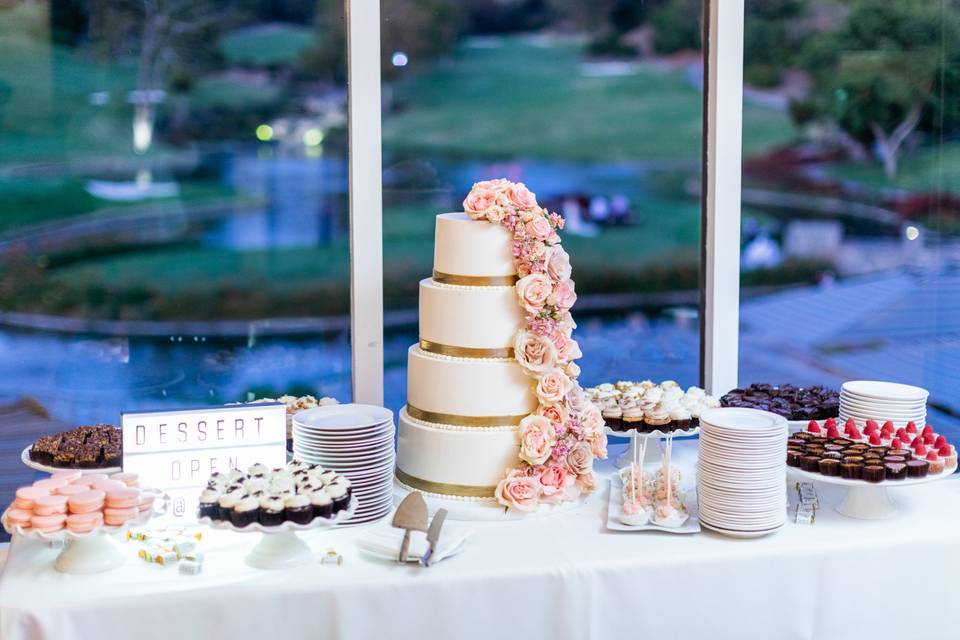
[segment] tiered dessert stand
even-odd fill
[[[347,509],[337,512],[330,518],[314,518],[309,524],[300,524],[288,521],[276,526],[265,526],[255,522],[244,527],[237,527],[228,521],[215,521],[207,517],[200,518],[199,523],[220,530],[225,530],[241,533],[262,533],[260,540],[248,553],[245,560],[248,565],[260,569],[283,569],[313,562],[314,556],[309,546],[298,536],[297,532],[323,528],[330,528],[351,518],[357,510],[358,502],[356,498],[352,498]]]
[[[847,487],[846,496],[835,508],[838,513],[845,516],[858,519],[885,519],[893,517],[898,513],[896,505],[889,496],[887,489],[891,487],[913,486],[933,482],[951,477],[956,467],[946,468],[942,473],[919,478],[907,478],[900,480],[885,480],[878,483],[872,483],[862,480],[840,478],[802,470],[796,467],[787,467],[787,473],[798,480],[819,482]]]
[[[120,526],[112,526],[104,525],[90,532],[84,533],[77,533],[64,529],[54,532],[46,533],[30,528],[24,528],[19,525],[12,526],[8,523],[5,511],[2,518],[3,527],[7,533],[28,539],[46,542],[52,546],[63,545],[63,549],[54,562],[54,568],[62,573],[87,574],[103,572],[116,568],[125,563],[126,558],[113,539],[125,533],[128,529],[145,525],[155,516],[164,515],[168,501],[156,501],[161,507],[141,513],[138,517]]]

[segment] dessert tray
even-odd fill
[[[21,452],[21,460],[24,465],[35,470],[49,473],[53,473],[59,471],[79,471],[83,474],[110,474],[122,472],[121,466],[83,468],[77,467],[61,467],[50,465],[46,465],[35,461],[30,458],[30,451],[33,445],[29,445]]]
[[[198,522],[214,529],[232,531],[238,533],[262,533],[261,539],[249,552],[245,559],[248,565],[261,569],[281,569],[314,562],[313,553],[307,544],[297,536],[296,532],[324,528],[330,528],[353,517],[359,504],[357,498],[353,497],[345,510],[339,511],[329,518],[314,518],[309,524],[301,524],[290,521],[274,526],[265,526],[256,522],[243,527],[238,527],[225,520],[213,520],[208,517],[201,517]]]
[[[157,500],[154,505],[163,505],[147,511],[119,526],[103,525],[93,531],[81,533],[73,532],[65,528],[54,532],[45,532],[8,523],[6,509],[0,519],[6,532],[23,538],[45,542],[53,545],[63,545],[63,549],[54,562],[54,569],[64,573],[89,574],[107,571],[118,567],[125,563],[126,558],[113,540],[116,534],[124,534],[129,528],[144,526],[155,516],[163,515],[166,511],[167,500]]]
[[[828,476],[818,472],[805,471],[796,467],[787,467],[787,474],[799,480],[819,482],[847,487],[847,492],[843,500],[836,507],[836,512],[848,517],[860,519],[886,519],[897,515],[897,509],[887,492],[888,487],[902,487],[923,484],[950,478],[957,469],[955,465],[937,474],[928,475],[921,478],[906,478],[899,480],[886,480],[874,483],[859,479],[847,479],[835,476]]]
[[[676,534],[699,533],[701,529],[698,510],[695,498],[696,494],[695,489],[691,488],[684,489],[689,497],[693,495],[693,499],[688,499],[686,505],[689,516],[681,527],[668,527],[657,524],[651,519],[646,525],[627,525],[620,521],[619,516],[623,502],[622,491],[623,483],[617,473],[610,477],[609,498],[606,526],[609,530],[630,532],[639,531],[659,531]]]

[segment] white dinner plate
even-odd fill
[[[929,394],[927,390],[920,387],[898,383],[879,381],[861,381],[845,381],[841,386],[841,392],[861,397],[874,398],[884,400],[902,400],[909,401],[927,398]]]

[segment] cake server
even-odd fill
[[[393,517],[392,526],[396,528],[404,529],[404,535],[397,561],[405,564],[409,548],[411,531],[427,532],[428,516],[428,508],[422,495],[418,492],[412,492],[401,501]]]
[[[425,567],[429,567],[432,561],[439,539],[441,529],[447,515],[447,510],[442,508],[437,510],[430,524],[427,534],[428,548],[420,560],[420,564]]]

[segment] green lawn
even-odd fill
[[[510,157],[518,156],[570,160],[615,161],[654,158],[700,158],[701,92],[689,84],[680,71],[643,66],[635,74],[611,77],[591,77],[583,73],[580,45],[559,43],[550,47],[536,46],[523,38],[504,38],[497,48],[473,48],[467,44],[459,46],[452,59],[438,64],[434,70],[397,83],[394,94],[401,111],[384,119],[384,142],[388,149],[416,152],[441,152],[467,156]],[[745,109],[744,146],[748,153],[792,140],[797,134],[786,113],[748,105]]]
[[[316,43],[316,33],[314,29],[294,24],[275,23],[240,29],[221,37],[220,47],[229,65],[250,66],[258,67],[283,65],[291,63]]]
[[[876,162],[860,163],[847,163],[834,165],[829,168],[830,173],[839,178],[855,181],[865,186],[877,188],[894,188],[919,191],[945,191],[960,193],[960,141],[948,141],[941,145],[924,147],[903,155],[899,159],[897,176],[891,181],[886,177],[880,165]]]

